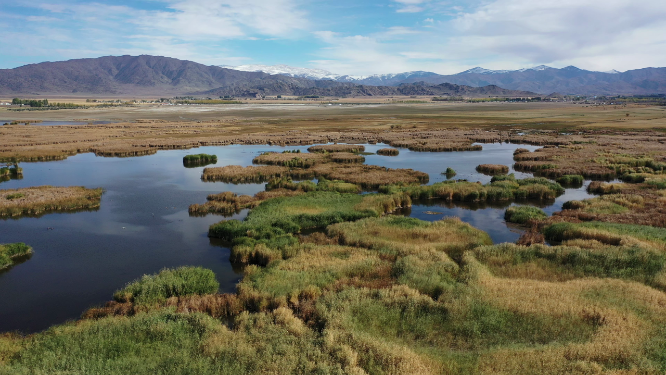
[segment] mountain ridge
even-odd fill
[[[453,75],[441,75],[433,72],[417,71],[393,74],[381,74],[366,76],[351,76],[339,75],[326,71],[326,76],[318,79],[329,79],[341,82],[352,82],[362,85],[380,85],[397,86],[404,83],[425,82],[431,84],[450,83],[475,87],[481,87],[489,85],[496,85],[507,89],[533,92],[543,95],[547,95],[554,92],[578,95],[638,95],[666,93],[666,68],[646,68],[631,70],[624,72],[613,70],[605,72],[591,71],[572,66],[561,68],[554,68],[544,65],[515,70],[493,70],[477,67]],[[309,68],[298,68],[281,65],[293,77],[301,77],[308,72]],[[255,71],[262,71],[260,67],[272,67],[268,66],[253,65]],[[244,69],[250,66],[230,67]]]
[[[451,95],[482,96],[492,95],[513,96],[536,96],[531,92],[508,90],[493,86],[477,88],[452,85],[431,84],[421,81],[405,83],[404,87],[376,85],[358,85],[353,82],[339,82],[331,80],[316,80],[257,72],[245,72],[214,66],[209,66],[190,61],[166,57],[145,55],[135,56],[124,55],[31,64],[12,69],[0,69],[0,95],[40,95],[44,94],[61,95],[71,94],[86,95],[226,95],[241,97],[250,97],[260,95],[310,95],[343,96],[410,95]]]

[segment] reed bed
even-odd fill
[[[392,147],[407,148],[412,151],[427,152],[443,152],[466,151],[482,151],[484,148],[480,145],[473,145],[471,140],[464,140],[454,141],[446,139],[436,140],[426,139],[428,140],[402,140],[390,142],[389,143]]]
[[[205,181],[221,181],[229,183],[248,183],[265,182],[272,178],[281,177],[289,174],[289,168],[280,166],[254,166],[244,167],[236,165],[229,165],[231,166],[209,168],[205,168],[201,178]]]
[[[556,178],[556,182],[563,186],[572,187],[580,187],[583,185],[584,181],[584,177],[580,175],[566,175]]]
[[[334,192],[316,191],[290,197],[285,197],[267,200],[260,204],[250,212],[244,221],[232,220],[225,221],[212,225],[209,229],[209,236],[245,244],[252,248],[257,244],[266,244],[277,246],[281,251],[293,244],[296,239],[291,235],[307,228],[324,228],[333,223],[356,220],[367,217],[379,216],[411,203],[408,197],[404,197],[400,194],[390,195],[371,195],[342,194]]]
[[[377,152],[378,155],[389,156],[397,156],[399,155],[399,151],[398,149],[390,148],[384,148],[377,150]]]
[[[547,246],[543,245],[521,246],[513,244],[504,244],[478,248],[474,250],[475,257],[489,268],[494,275],[502,277],[519,278],[559,282],[588,277],[613,278],[632,280],[661,289],[666,291],[666,253],[655,248],[631,246],[613,246],[590,240],[575,240],[560,246]]]
[[[114,293],[114,299],[118,302],[131,302],[137,305],[147,305],[163,303],[170,297],[176,297],[217,293],[219,286],[214,273],[210,270],[199,267],[182,267],[175,269],[165,269],[154,275],[145,275],[138,279],[127,284],[123,289],[119,290]]]
[[[444,199],[450,201],[468,201],[472,202],[495,201],[508,201],[524,199],[532,199],[551,200],[564,193],[564,188],[544,178],[530,178],[517,181],[513,175],[495,177],[504,177],[485,185],[464,181],[455,181],[451,180],[426,186],[383,186],[378,190],[383,193],[405,192],[413,199]]]
[[[16,258],[24,257],[33,253],[33,249],[29,246],[24,243],[14,243],[10,244],[0,244],[0,270],[13,266]]]
[[[646,248],[654,248],[662,251],[666,251],[666,229],[640,225],[624,224],[601,222],[591,222],[575,223],[564,222],[547,225],[544,229],[544,234],[548,240],[558,242],[576,240],[593,240],[603,244],[615,246],[634,246]]]
[[[100,202],[103,191],[101,188],[95,189],[87,189],[83,187],[63,187],[41,186],[27,188],[0,190],[0,217],[15,217],[27,215],[39,215],[51,211],[68,211],[99,208]]]
[[[317,153],[323,153],[321,152],[332,153],[342,152],[351,153],[357,153],[364,152],[366,148],[362,145],[346,144],[333,144],[329,145],[319,145],[313,146],[308,148],[308,152]]]
[[[504,165],[490,164],[481,164],[476,167],[476,171],[487,175],[493,175],[508,174],[509,170],[509,167]]]
[[[365,158],[361,155],[345,152],[336,152],[331,154],[330,155],[330,160],[336,163],[352,164],[355,163],[365,163]]]
[[[186,166],[200,166],[212,164],[217,164],[217,155],[211,155],[202,153],[200,154],[187,155],[183,157],[183,164]]]
[[[247,208],[253,208],[261,202],[255,197],[244,195],[238,196],[237,194],[229,192],[224,192],[217,194],[212,194],[207,197],[207,202],[203,204],[194,204],[189,206],[188,210],[191,215],[198,215],[210,213],[218,213],[228,215],[240,212],[240,210]]]
[[[330,226],[327,230],[329,236],[338,237],[341,243],[348,245],[380,250],[386,253],[403,256],[413,254],[427,249],[446,252],[461,252],[482,245],[492,244],[490,238],[486,233],[472,227],[456,218],[445,219],[437,222],[429,222],[411,218],[390,216],[379,218],[370,218],[353,222],[342,223]]]
[[[327,164],[321,164],[311,168],[316,176],[322,176],[330,180],[339,180],[358,185],[366,189],[376,189],[383,185],[392,184],[406,184],[427,183],[430,176],[426,173],[409,169],[394,169],[370,165],[349,165]]]
[[[277,165],[294,168],[308,168],[318,163],[328,162],[330,160],[329,155],[322,153],[287,153],[267,152],[258,156],[253,159],[253,164],[273,165]]]
[[[457,173],[453,168],[449,167],[447,167],[447,168],[444,173],[443,171],[442,174],[446,175],[447,179],[449,179],[457,175]]]
[[[312,191],[332,191],[340,193],[359,193],[363,190],[358,185],[338,180],[328,180],[321,176],[316,184],[311,181],[294,182],[289,177],[283,177],[270,180],[266,185],[266,191],[272,191],[278,189],[285,189],[295,191],[309,192]]]
[[[506,209],[504,217],[505,221],[513,223],[523,224],[527,224],[539,221],[548,217],[546,213],[542,210],[536,207],[528,206],[513,206]]]

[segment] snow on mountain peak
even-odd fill
[[[320,69],[314,69],[294,67],[282,64],[279,65],[251,65],[229,66],[221,66],[219,67],[236,70],[251,72],[262,72],[273,75],[278,74],[294,77],[313,79],[329,79],[336,80],[339,76],[328,71]]]

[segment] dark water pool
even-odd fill
[[[100,210],[74,213],[55,213],[36,218],[0,220],[0,243],[25,242],[34,247],[35,253],[30,259],[0,274],[0,332],[16,330],[27,333],[42,330],[54,324],[77,318],[86,309],[111,299],[113,291],[145,273],[154,273],[165,267],[196,265],[212,269],[216,274],[223,292],[233,292],[240,277],[229,264],[229,250],[221,242],[207,238],[208,226],[221,220],[222,216],[190,217],[186,209],[193,203],[204,203],[208,194],[230,191],[240,194],[254,194],[265,189],[263,184],[236,185],[217,182],[202,182],[200,176],[203,168],[184,168],[182,162],[182,156],[201,152],[218,155],[217,166],[232,165],[251,165],[251,160],[261,152],[273,150],[298,149],[305,151],[308,147],[236,146],[204,147],[192,150],[161,151],[153,155],[130,158],[103,158],[88,154],[77,155],[62,161],[20,164],[24,170],[23,179],[0,182],[0,189],[47,185],[63,186],[80,185],[91,188],[104,187]],[[456,177],[487,183],[491,178],[475,172],[476,165],[486,163],[511,165],[513,149],[520,147],[534,149],[536,147],[507,144],[486,144],[481,152],[422,153],[401,149],[398,157],[366,155],[366,163],[395,168],[413,168],[430,174],[430,183],[445,180],[441,172],[450,166],[459,173]],[[456,216],[489,233],[495,242],[515,241],[521,233],[518,228],[506,225],[503,220],[504,206],[472,205],[457,205],[444,202],[417,202],[407,214],[426,220],[437,220],[445,216]],[[559,210],[563,201],[588,197],[584,189],[570,190],[544,209],[550,213]],[[366,151],[373,152],[386,145],[366,145]],[[242,212],[234,218],[243,218],[247,212]],[[517,173],[518,178],[530,175]]]

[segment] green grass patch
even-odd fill
[[[581,175],[566,175],[556,178],[556,182],[563,186],[576,187],[580,187],[583,185],[584,181],[584,177]]]
[[[14,194],[9,194],[5,196],[6,199],[11,200],[17,199],[25,197],[25,194],[21,193],[16,193]]]
[[[580,239],[587,240],[594,240],[606,244],[617,246],[621,244],[635,244],[639,245],[652,246],[658,249],[666,249],[666,229],[641,225],[624,224],[601,222],[585,222],[581,223],[558,223],[550,225],[544,229],[545,238],[551,241],[560,241]]]
[[[31,254],[33,252],[32,248],[24,243],[13,243],[11,244],[0,244],[0,269],[6,268],[12,266],[14,263],[14,259]]]
[[[492,244],[492,240],[486,233],[471,226],[455,218],[446,219],[434,222],[423,221],[417,219],[398,216],[389,216],[380,218],[370,218],[353,222],[342,223],[331,226],[327,229],[330,236],[339,237],[341,242],[349,245],[375,249],[387,254],[404,256],[416,254],[431,250],[449,253],[456,255],[478,246]]]
[[[506,209],[504,219],[508,222],[523,224],[525,224],[531,221],[536,221],[544,219],[548,217],[546,213],[542,210],[536,207],[530,206],[513,206]]]
[[[211,155],[202,153],[200,154],[188,155],[183,157],[183,164],[186,166],[200,166],[212,164],[217,164],[217,155]]]
[[[138,305],[144,305],[155,304],[164,302],[166,298],[199,294],[198,295],[216,293],[219,288],[219,284],[216,279],[214,273],[210,270],[199,267],[181,267],[174,269],[165,269],[154,275],[146,275],[130,283],[122,289],[114,292],[114,299],[119,302],[132,302]]]
[[[636,246],[616,246],[604,245],[590,241],[585,242],[577,241],[580,245],[586,245],[590,248],[564,245],[560,246],[533,245],[528,247],[511,244],[503,244],[492,246],[480,247],[474,250],[475,256],[479,261],[487,265],[493,274],[503,277],[523,278],[530,274],[539,279],[554,281],[561,281],[575,278],[590,277],[610,277],[637,281],[648,285],[662,288],[666,287],[666,283],[664,268],[666,264],[666,254],[656,249]]]
[[[383,193],[392,193],[403,192],[408,194],[413,199],[430,199],[435,198],[453,201],[474,201],[478,202],[489,201],[509,201],[525,199],[533,199],[546,200],[553,199],[564,193],[564,187],[545,178],[530,178],[517,181],[513,175],[509,175],[504,178],[492,180],[489,184],[484,185],[472,182],[451,180],[424,186],[399,186],[393,185],[383,186],[378,190]]]

